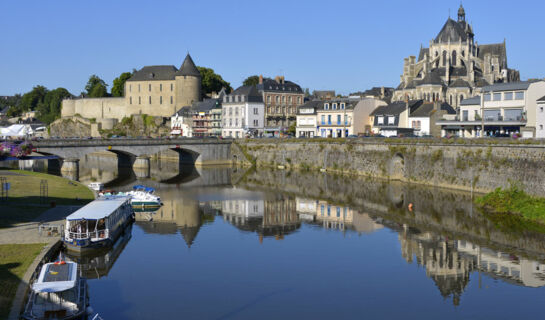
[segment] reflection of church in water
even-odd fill
[[[426,275],[433,280],[444,298],[452,297],[453,304],[458,305],[461,297],[469,281],[471,272],[475,271],[495,279],[499,279],[512,284],[531,287],[545,286],[545,264],[529,260],[510,254],[496,251],[461,240],[453,240],[427,232],[421,233],[406,226],[399,233],[399,240],[401,245],[402,257],[409,263],[415,262],[426,269]]]

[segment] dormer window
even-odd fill
[[[343,110],[345,109],[345,103],[341,103],[340,105],[340,109]]]
[[[333,103],[332,105],[332,109],[335,110],[337,109],[337,103]]]
[[[330,104],[326,103],[324,105],[324,110],[329,110],[329,105]]]

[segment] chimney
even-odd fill
[[[385,97],[385,90],[383,85],[381,88],[381,99]]]
[[[283,76],[280,77],[281,81],[281,84],[284,84],[285,82],[285,77]]]
[[[260,75],[259,78],[259,84],[263,84],[263,75]]]
[[[279,84],[280,84],[280,76],[276,76],[275,78],[275,82]]]

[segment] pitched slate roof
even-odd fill
[[[536,101],[541,101],[539,102],[544,101],[545,101],[545,96],[544,96],[540,98]]]
[[[506,48],[505,43],[498,43],[496,44],[491,44],[479,45],[478,48],[478,57],[482,59],[483,59],[486,54],[496,55],[500,56],[500,61],[505,61],[506,63]]]
[[[320,108],[323,108],[323,101],[321,100],[311,100],[313,101],[309,101],[302,105],[298,107],[297,108],[297,114],[308,114],[310,113],[300,113],[300,109],[308,109],[312,108],[313,109],[313,113],[310,114],[315,114],[316,114],[316,110]]]
[[[528,88],[532,82],[525,81],[523,82],[499,83],[497,83],[487,86],[482,87],[483,92],[496,91],[501,91],[520,90],[524,90],[528,89]]]
[[[200,112],[208,112],[213,109],[219,104],[219,100],[217,99],[207,99],[203,101],[194,102],[191,108],[191,111],[195,113]]]
[[[429,48],[423,48],[421,47],[418,58],[418,62],[419,61],[423,60],[424,56],[427,55],[429,56]]]
[[[146,66],[139,70],[134,73],[132,77],[126,81],[138,81],[161,80],[174,80],[175,74],[177,70],[173,65],[158,65],[156,66]]]
[[[396,101],[384,106],[379,106],[369,115],[373,116],[378,115],[398,115],[402,113],[402,112],[406,110],[406,101]],[[423,100],[410,100],[409,103],[410,112],[415,110],[423,104]]]
[[[430,72],[428,72],[422,80],[418,81],[418,86],[427,85],[442,85],[443,81],[440,76],[439,69],[438,71],[437,69]]]
[[[460,105],[480,105],[481,97],[479,96],[473,96],[475,97],[467,98],[465,99],[460,102]]]
[[[262,83],[257,85],[257,90],[261,91],[270,92],[288,92],[301,93],[303,92],[300,86],[294,82],[288,81],[284,81],[284,83],[279,83],[272,79],[268,78],[264,78]]]
[[[458,79],[457,79],[449,85],[449,87],[456,88],[471,88],[471,87],[468,82],[460,78]]]
[[[227,97],[242,96],[246,96],[245,102],[263,102],[263,97],[258,91],[255,85],[249,85],[247,86],[241,86],[231,93],[227,95]]]
[[[339,108],[341,107],[337,105],[337,109],[332,109],[332,104],[335,103],[339,104],[341,103],[345,103],[345,110],[347,110],[354,109],[355,105],[361,100],[359,98],[355,99],[345,98],[338,98],[336,99],[326,100],[319,104],[317,104],[317,110],[322,111],[335,111],[344,110]],[[329,105],[327,110],[324,109],[325,103],[328,103]]]
[[[457,22],[449,18],[448,18],[446,22],[441,30],[435,39],[434,43],[446,43],[450,41],[452,43],[458,43],[460,39],[464,42],[467,40],[467,35],[465,31],[465,23]]]
[[[424,103],[419,107],[412,111],[409,117],[429,117],[434,109],[434,103],[432,102],[426,102],[428,103]],[[444,102],[440,104],[440,110],[444,111],[448,114],[456,114],[456,110],[446,102]]]
[[[201,77],[201,75],[194,63],[191,57],[188,53],[182,64],[180,68],[176,74],[176,76],[188,76]]]

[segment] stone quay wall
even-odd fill
[[[499,187],[509,187],[511,183],[519,184],[524,190],[533,195],[545,196],[545,145],[505,144],[466,144],[448,143],[433,141],[393,142],[379,139],[329,140],[314,139],[302,140],[255,139],[235,142],[249,161],[259,167],[268,167],[314,171],[325,171],[337,174],[356,175],[471,191],[482,193],[489,192]]]

